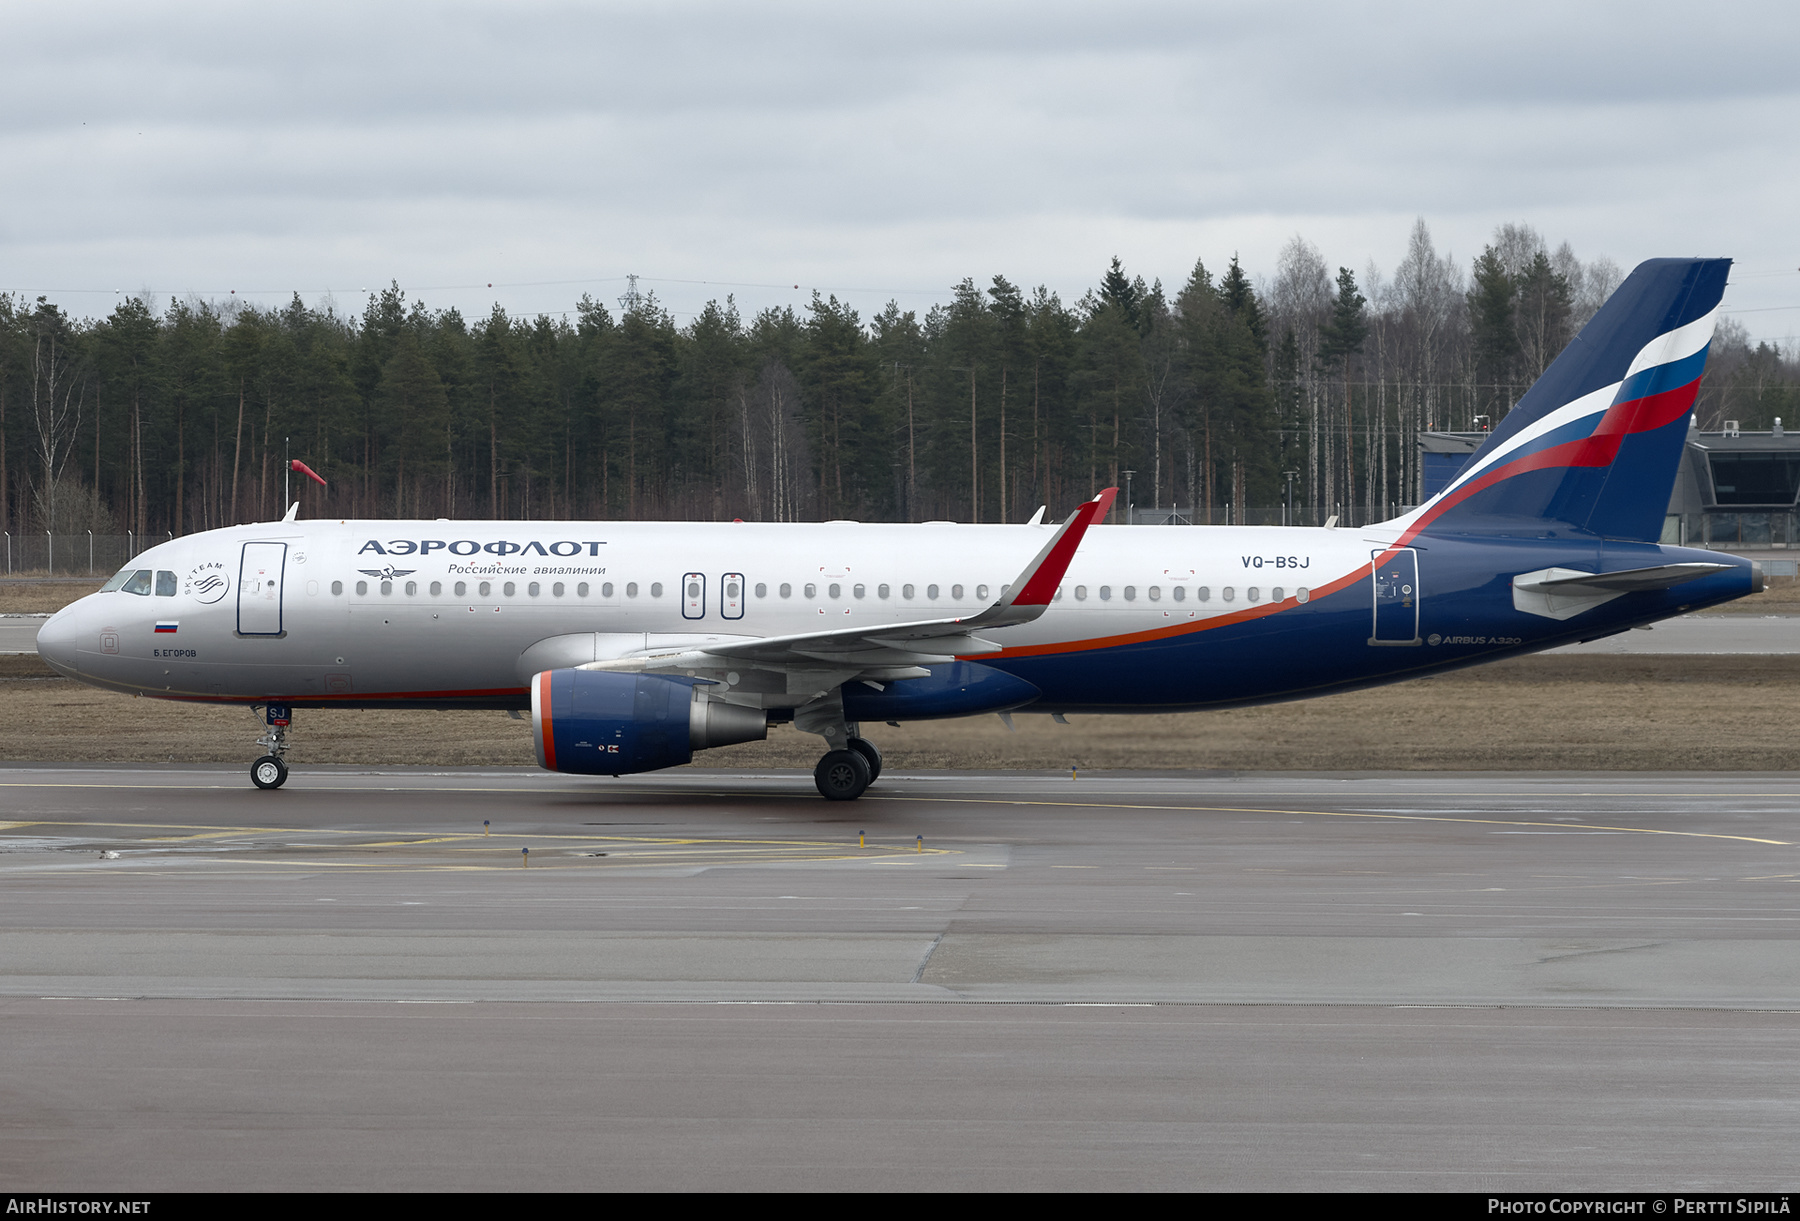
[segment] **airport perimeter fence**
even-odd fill
[[[173,534],[97,534],[86,532],[78,534],[20,533],[4,532],[5,574],[11,576],[86,578],[105,579],[142,551],[173,538]]]

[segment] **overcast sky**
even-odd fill
[[[1394,267],[1416,216],[1464,267],[1500,222],[1528,222],[1584,259],[1720,253],[1739,260],[1725,304],[1756,336],[1791,340],[1800,329],[1800,102],[1800,18],[1790,3],[1461,5],[1105,4],[797,5],[738,3],[343,5],[0,4],[0,290],[48,295],[82,316],[109,312],[117,290],[283,303],[293,291],[352,310],[391,279],[432,307],[562,313],[585,291],[613,305],[632,272],[684,321],[709,297],[734,293],[745,311],[833,292],[869,314],[891,298],[922,312],[966,275],[985,285],[994,273],[1078,299],[1117,254],[1133,273],[1179,285],[1199,256],[1218,268],[1236,251],[1251,274],[1272,277],[1279,248],[1298,232],[1334,265]]]

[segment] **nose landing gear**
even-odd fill
[[[288,768],[283,757],[289,748],[288,738],[291,721],[291,710],[288,706],[271,704],[266,707],[265,718],[268,728],[264,736],[258,739],[258,744],[267,748],[269,752],[255,761],[251,768],[251,778],[256,788],[268,790],[282,787],[288,776]]]

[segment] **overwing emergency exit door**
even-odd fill
[[[1420,597],[1416,551],[1411,548],[1373,550],[1371,564],[1373,583],[1373,617],[1372,634],[1368,642],[1372,646],[1384,645],[1405,646],[1419,644]]]
[[[282,594],[287,544],[279,542],[248,542],[243,545],[238,586],[238,634],[248,636],[279,636],[283,634]]]

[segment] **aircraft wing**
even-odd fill
[[[979,638],[977,632],[1029,623],[1043,614],[1052,600],[1088,528],[1107,514],[1118,490],[1110,488],[1077,508],[993,604],[973,616],[898,623],[891,622],[749,640],[743,639],[656,655],[590,663],[583,668],[633,670],[676,668],[693,670],[734,663],[775,668],[891,669],[947,661],[959,655],[1000,651],[1001,646]]]

